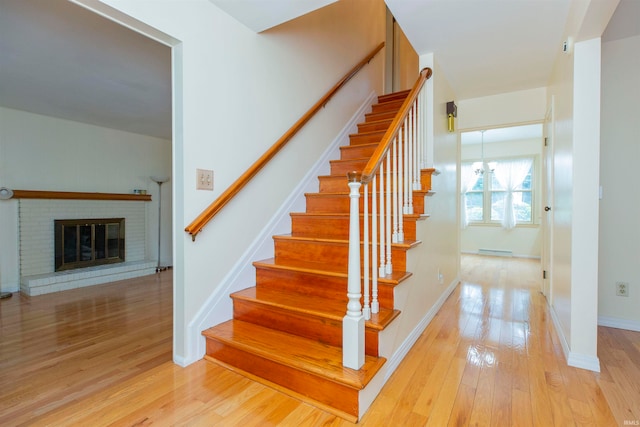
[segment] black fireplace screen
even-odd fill
[[[109,219],[55,220],[55,271],[64,270],[111,263],[123,262],[125,258],[125,218],[111,218]]]

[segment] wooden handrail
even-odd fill
[[[325,106],[328,102],[337,92],[342,87],[366,65],[384,47],[385,43],[383,42],[378,46],[353,68],[337,83],[310,109],[277,141],[229,187],[210,205],[194,220],[184,230],[190,233],[194,242],[196,236],[209,221],[242,189],[288,142],[321,108]]]
[[[432,74],[431,68],[426,67],[420,73],[420,75],[385,134],[362,172],[362,183],[369,183],[376,174],[381,163],[392,142],[397,135],[405,120],[413,104],[426,80],[430,78]]]

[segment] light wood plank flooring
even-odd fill
[[[101,426],[175,425],[186,426],[348,426],[352,424],[204,360],[182,369],[171,362],[172,273],[166,272],[144,278],[30,298],[19,296],[0,301],[0,425]],[[640,333],[599,327],[599,355],[602,367],[600,374],[567,367],[543,297],[539,292],[540,266],[536,261],[493,257],[463,256],[462,282],[424,332],[359,424],[365,426],[614,426],[635,425],[640,422]]]

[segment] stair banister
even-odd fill
[[[360,183],[360,174],[352,171],[348,176],[350,192],[349,251],[347,294],[348,299],[347,312],[343,320],[343,365],[348,368],[359,369],[364,365],[364,338],[365,334],[364,321],[360,300],[361,296],[360,251],[359,211]]]
[[[381,163],[384,159],[384,154],[389,150],[389,146],[397,135],[404,122],[404,119],[407,115],[412,107],[426,80],[430,78],[432,74],[432,69],[427,67],[420,72],[420,76],[391,124],[383,137],[381,142],[371,157],[362,173],[362,184],[369,183],[379,168]]]
[[[210,220],[238,193],[297,133],[320,109],[324,107],[335,94],[352,78],[375,57],[378,52],[384,47],[385,43],[383,41],[346,74],[318,101],[279,139],[231,185],[210,205],[185,228],[185,232],[190,233],[194,242],[197,235]]]
[[[421,71],[417,80],[361,174],[354,172],[348,174],[350,203],[347,313],[343,320],[343,365],[348,368],[360,369],[364,363],[364,320],[379,312],[378,295],[378,278],[393,274],[392,243],[404,242],[403,217],[408,214],[413,214],[413,190],[421,190],[421,170],[426,164],[426,94],[423,90],[424,84],[433,73],[429,67]],[[359,198],[361,186],[363,186],[364,204],[362,258],[361,252]],[[370,182],[372,186],[371,229],[369,225],[368,196]],[[359,301],[364,293],[364,307]],[[365,264],[361,268],[361,258]],[[362,281],[361,270],[365,276]]]

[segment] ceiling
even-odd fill
[[[171,78],[170,49],[65,0],[0,0],[0,104],[7,107],[167,139],[171,139]],[[561,46],[571,0],[386,0],[387,5],[419,55],[433,52],[459,100],[545,86],[549,78],[555,57]],[[209,0],[254,31],[264,30],[335,1],[328,0]],[[637,35],[640,31],[637,21],[639,0],[623,0],[612,19],[620,28],[611,32],[610,39]]]
[[[0,106],[171,140],[171,52],[169,48],[115,23],[66,0],[0,0]]]
[[[457,99],[465,99],[546,86],[557,54],[562,47],[562,38],[569,11],[570,0],[521,0],[515,1],[493,0],[385,0],[389,8],[407,37],[419,55],[432,52],[455,92]]]

